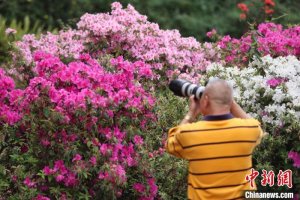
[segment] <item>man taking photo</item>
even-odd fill
[[[179,125],[170,129],[168,135],[168,139],[166,145],[167,152],[175,156],[189,161],[188,190],[188,199],[196,200],[239,199],[243,199],[244,191],[256,189],[250,187],[250,182],[246,181],[246,176],[251,173],[252,163],[252,154],[255,147],[260,141],[263,134],[258,121],[249,117],[233,99],[233,91],[231,86],[225,80],[217,79],[208,83],[199,101],[194,99],[194,95],[190,97],[189,111]],[[197,117],[200,113],[204,116],[202,121],[194,122]]]

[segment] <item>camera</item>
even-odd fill
[[[205,88],[206,87],[200,86],[199,86],[188,81],[180,79],[175,79],[177,80],[172,80],[169,85],[169,89],[177,96],[184,97],[188,97],[194,94],[196,99],[200,99],[203,92]]]
[[[200,99],[205,89],[205,87],[210,81],[218,79],[217,77],[211,77],[205,84],[205,86],[201,86],[197,85],[185,80],[179,79],[172,80],[169,85],[169,89],[177,96],[184,97],[188,97],[194,95],[195,97],[195,99]]]

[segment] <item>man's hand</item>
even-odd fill
[[[189,97],[189,111],[182,121],[181,121],[180,125],[193,122],[197,117],[200,113],[200,102],[199,100],[195,100],[194,95],[193,95]]]
[[[188,114],[192,115],[191,116],[191,117],[196,118],[200,113],[200,101],[194,98],[194,95],[193,95],[189,97],[189,110]]]

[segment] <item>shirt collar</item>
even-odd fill
[[[234,116],[230,113],[226,114],[220,115],[208,115],[203,118],[203,120],[208,121],[213,121],[226,120],[234,118],[232,117]]]

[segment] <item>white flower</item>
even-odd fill
[[[262,116],[262,121],[265,123],[272,123],[273,121],[273,117],[271,116],[264,115],[266,116]]]
[[[259,59],[255,57],[253,62],[249,64],[249,67],[241,69],[237,67],[223,67],[218,63],[212,63],[208,69],[208,74],[216,74],[226,79],[233,88],[234,90],[234,97],[242,106],[250,111],[250,115],[255,118],[261,118],[263,124],[268,124],[268,126],[277,127],[281,127],[286,123],[286,119],[289,125],[293,119],[296,122],[300,120],[300,114],[299,110],[300,106],[300,61],[295,56],[291,56],[274,58],[270,56],[266,56]],[[274,78],[279,80],[281,77],[282,82],[275,86],[268,86],[267,81]],[[266,73],[262,76],[260,72],[262,70]],[[287,119],[287,116],[291,116],[292,120],[290,117]]]
[[[281,90],[276,88],[275,91],[275,93],[272,98],[274,101],[274,102],[279,103],[283,101],[284,100],[286,96]]]

